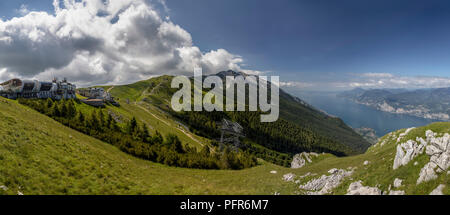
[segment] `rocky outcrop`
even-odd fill
[[[402,185],[403,180],[396,178],[394,181],[393,186],[396,188],[401,187],[399,186],[403,186]]]
[[[437,166],[435,163],[429,162],[422,168],[419,174],[419,177],[417,181],[417,184],[419,184],[423,182],[430,181],[435,179],[438,177],[435,170],[436,170]]]
[[[395,170],[396,169],[407,164],[416,157],[424,152],[424,149],[427,143],[420,138],[417,139],[418,142],[412,140],[408,140],[407,142],[397,145],[397,149],[395,158],[394,159],[393,169]]]
[[[426,131],[426,136],[428,145],[426,147],[426,154],[430,156],[430,161],[420,170],[418,181],[417,179],[417,184],[438,178],[437,173],[441,173],[447,170],[450,166],[450,135],[447,133],[440,137],[436,137],[436,133],[435,133],[430,130]]]
[[[443,190],[445,187],[446,186],[442,184],[440,185],[429,194],[431,195],[443,195]]]
[[[411,131],[416,128],[413,127],[411,128],[409,128],[405,130],[406,131],[400,134],[399,135],[397,139],[397,143],[401,141],[403,138],[405,136]]]
[[[400,190],[396,191],[392,190],[389,192],[389,195],[405,195],[405,191]]]
[[[293,157],[293,161],[291,163],[291,168],[296,169],[300,168],[304,166],[308,163],[312,163],[312,161],[311,157],[316,157],[319,155],[316,153],[311,153],[301,152],[303,153],[297,154]]]
[[[332,190],[341,184],[344,178],[350,176],[353,172],[353,170],[349,171],[338,169],[333,168],[327,172],[331,175],[322,175],[320,178],[314,179],[299,187],[301,189],[305,190],[308,195],[322,195],[330,193]]]
[[[382,194],[381,190],[375,187],[364,186],[362,185],[362,181],[359,181],[351,183],[347,191],[347,194],[345,195],[380,195]]]
[[[292,173],[288,173],[288,174],[283,175],[283,180],[289,182],[294,180],[295,176],[296,175]]]

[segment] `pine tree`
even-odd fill
[[[57,104],[55,102],[52,107],[51,114],[52,116],[56,117],[60,117],[60,110]]]
[[[149,134],[147,125],[144,123],[143,123],[139,132],[139,136],[142,141],[145,142],[149,142],[148,139],[149,141],[150,134]]]
[[[201,153],[203,156],[208,157],[210,156],[210,149],[208,145],[205,145],[202,150]]]
[[[178,153],[183,153],[185,152],[183,148],[182,144],[178,137],[179,136],[177,136],[173,134],[168,134],[165,139],[165,145],[174,150]]]
[[[127,132],[128,134],[132,134],[136,131],[137,127],[137,121],[135,117],[133,117],[128,123],[127,128]]]
[[[100,130],[99,120],[97,115],[96,112],[97,111],[93,111],[91,114],[90,124],[92,129],[96,130]]]
[[[84,124],[85,119],[84,114],[80,111],[78,111],[78,119],[77,120],[82,124]]]

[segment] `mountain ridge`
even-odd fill
[[[386,112],[398,114],[405,114],[428,119],[432,119],[444,121],[450,121],[450,88],[418,89],[419,90],[396,89],[373,89],[365,90],[357,87],[356,89],[338,94],[338,96],[350,99],[357,103],[372,107],[379,110]]]

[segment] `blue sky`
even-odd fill
[[[198,0],[194,1],[166,1],[171,11],[171,18],[190,31],[196,44],[205,49],[213,49],[219,47],[225,47],[232,52],[242,54],[248,60],[248,64],[262,70],[276,71],[283,75],[301,72],[309,73],[350,72],[386,72],[401,75],[427,75],[448,76],[450,70],[450,1],[358,1],[267,1],[251,0],[239,1]]]
[[[372,1],[350,0],[334,1],[312,0],[308,1],[298,0],[265,1],[259,0],[198,0],[188,1],[168,0],[164,1],[168,10],[164,10],[158,0],[153,2],[162,17],[168,16],[173,23],[180,26],[191,34],[193,45],[205,53],[213,50],[224,49],[243,58],[242,68],[261,71],[270,71],[267,75],[280,75],[281,80],[292,83],[292,86],[316,88],[332,82],[337,87],[349,88],[361,85],[368,87],[396,87],[391,78],[408,81],[408,85],[414,84],[414,77],[425,76],[444,80],[443,85],[450,84],[447,79],[450,75],[450,1],[382,0]],[[0,13],[3,21],[21,15],[19,10],[22,4],[30,10],[43,10],[53,14],[52,0],[34,1],[0,1]]]

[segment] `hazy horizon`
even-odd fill
[[[80,86],[128,84],[157,75],[191,75],[194,67],[202,67],[207,75],[230,69],[255,74],[280,76],[281,86],[306,90],[342,91],[358,87],[367,88],[432,88],[450,87],[450,48],[450,15],[446,12],[450,7],[450,1],[425,2],[413,0],[363,2],[355,0],[318,2],[314,1],[282,1],[275,3],[268,1],[216,1],[198,0],[194,2],[163,0],[60,1],[56,0],[33,1],[29,0],[9,1],[0,1],[0,80],[4,81],[14,77],[29,79],[50,79],[55,76],[66,77]]]

